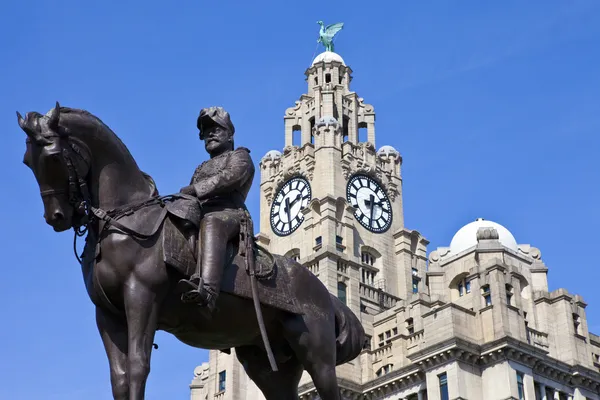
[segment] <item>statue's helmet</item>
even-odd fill
[[[203,131],[203,127],[205,128],[214,124],[216,124],[230,131],[230,135],[234,135],[235,129],[230,117],[229,113],[221,107],[215,106],[213,107],[205,108],[201,109],[199,116],[197,120],[197,127],[200,132],[200,140],[204,139]]]

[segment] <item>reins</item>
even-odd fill
[[[88,234],[97,235],[92,228],[95,222],[100,221],[107,222],[102,229],[106,231],[111,225],[126,234],[141,240],[151,239],[159,229],[167,213],[166,202],[171,201],[177,198],[190,197],[182,194],[176,194],[161,196],[154,196],[149,199],[124,205],[114,209],[106,210],[93,206],[86,178],[80,171],[79,162],[86,163],[86,170],[89,171],[90,163],[86,158],[77,144],[68,139],[69,148],[63,148],[62,154],[68,171],[68,189],[51,189],[40,192],[42,197],[51,195],[68,193],[69,202],[74,208],[77,215],[80,219],[79,223],[73,224],[74,235],[73,246],[76,259],[82,264],[83,252],[80,256],[77,252],[77,239]],[[130,215],[139,210],[152,205],[160,205],[162,209],[161,213],[150,233],[141,233],[116,220],[123,216]],[[74,159],[70,154],[75,154],[79,160]],[[100,231],[95,239],[101,238]]]

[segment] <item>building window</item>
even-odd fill
[[[393,364],[388,364],[378,369],[376,373],[377,377],[383,376],[383,375],[387,374],[393,370]]]
[[[331,83],[331,74],[327,73],[325,76],[325,82],[327,83]]]
[[[342,282],[338,282],[337,285],[338,297],[342,303],[346,304],[346,296],[347,288],[346,284]]]
[[[528,344],[531,344],[531,340],[530,333],[528,325],[527,316],[527,312],[523,312],[524,324],[525,325],[526,339]]]
[[[412,280],[412,293],[418,293],[419,278],[413,277]]]
[[[521,400],[525,400],[524,389],[524,376],[522,372],[518,371],[517,372],[517,381],[518,395],[518,399]]]
[[[363,251],[361,254],[361,259],[362,263],[372,266],[375,264],[376,257],[374,256],[370,253],[366,251]]]
[[[364,350],[371,350],[371,336],[367,335],[365,335],[365,341],[363,347]]]
[[[336,235],[336,248],[338,251],[342,251],[344,250],[343,241],[343,237]]]
[[[471,292],[471,284],[470,280],[462,279],[457,283],[457,288],[459,293],[459,297],[461,297]]]
[[[447,383],[447,375],[448,374],[444,373],[440,375],[438,375],[440,391],[440,399],[443,400],[449,400],[449,395]]]
[[[409,335],[415,334],[414,333],[414,322],[413,318],[408,318],[406,321],[406,326],[408,334]]]
[[[362,282],[368,285],[373,286],[374,286],[374,282],[375,272],[362,268],[361,271],[361,278]]]
[[[505,285],[506,293],[506,299],[507,305],[513,305],[512,303],[513,293],[513,289],[512,285],[508,284]]]
[[[535,396],[535,400],[541,400],[542,398],[541,388],[539,384],[536,382],[534,382],[534,388]]]
[[[322,245],[322,238],[323,237],[319,236],[315,239],[315,246],[319,246]]]
[[[315,86],[318,85],[318,77],[316,77],[315,76],[314,81]]]
[[[218,392],[222,392],[225,391],[226,385],[226,371],[221,371],[220,373],[219,371],[218,382]]]
[[[485,306],[490,306],[492,303],[491,297],[491,293],[490,286],[489,285],[486,285],[482,286],[481,290],[483,298],[484,298]]]
[[[581,324],[580,321],[580,317],[578,314],[574,313],[572,314],[573,318],[573,322],[574,330],[575,334],[580,334],[580,328]]]

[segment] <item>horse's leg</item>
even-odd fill
[[[242,346],[235,349],[238,360],[240,361],[249,377],[254,381],[267,400],[291,400],[298,399],[298,384],[301,378],[303,368],[300,362],[293,356],[288,360],[282,363],[278,363],[278,372],[272,371],[265,351],[256,346]]]
[[[319,313],[308,313],[303,316],[298,315],[290,316],[283,322],[285,338],[304,367],[310,375],[321,400],[342,400],[337,381],[336,370],[336,353],[335,318],[333,311],[326,313],[321,309]]]
[[[114,400],[129,400],[129,386],[127,370],[128,364],[127,352],[128,344],[127,328],[124,322],[116,320],[115,316],[106,311],[96,307],[96,321],[105,349],[109,362],[111,383]]]
[[[136,279],[134,275],[126,285],[125,296],[125,306],[128,328],[128,348],[129,400],[144,400],[146,382],[150,371],[150,361],[153,343],[157,326],[159,302],[163,297],[154,292],[155,288],[151,288]]]

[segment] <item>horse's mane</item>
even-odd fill
[[[108,131],[121,149],[124,155],[131,158],[132,162],[137,165],[137,163],[128,149],[121,139],[99,118],[86,110],[61,106],[60,109],[60,115],[66,115],[71,118],[79,118],[97,128],[91,132],[95,133],[99,130]],[[152,191],[154,195],[158,195],[158,191],[154,179],[148,174],[140,170],[143,175],[151,186]]]

